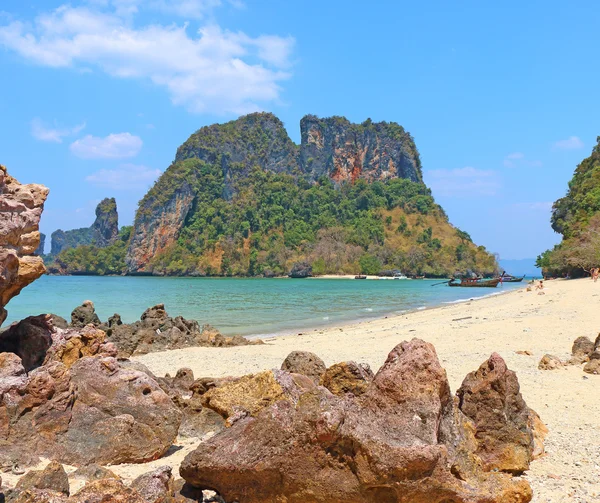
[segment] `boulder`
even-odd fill
[[[92,463],[79,468],[72,474],[73,478],[83,480],[88,482],[98,480],[109,478],[116,479],[120,479],[115,473],[108,469],[99,465]]]
[[[42,470],[34,470],[27,473],[18,481],[16,488],[20,490],[32,489],[49,490],[69,496],[69,482],[67,474],[61,464],[56,461],[52,461]]]
[[[336,364],[328,368],[322,376],[320,381],[320,385],[325,387],[334,394],[341,396],[348,393],[358,396],[364,393],[374,376],[369,366],[365,364],[358,364],[352,361],[349,361]]]
[[[51,318],[45,315],[39,315],[41,316],[29,317],[19,322],[15,322],[5,329],[0,332],[0,352],[10,352],[19,356],[25,369],[29,371],[39,366],[43,363],[47,353],[53,341],[52,338],[53,329]]]
[[[582,336],[576,339],[573,344],[572,349],[572,353],[573,357],[588,358],[594,350],[594,344],[588,337]]]
[[[146,473],[136,478],[132,483],[130,488],[136,491],[146,503],[172,503],[174,490],[174,482],[172,474],[172,468],[169,466],[162,466],[151,472]]]
[[[594,359],[590,361],[583,367],[583,371],[587,373],[596,375],[600,375],[600,359]]]
[[[302,351],[293,351],[286,357],[280,369],[292,373],[301,374],[311,378],[315,383],[319,383],[321,376],[326,372],[326,366],[322,359],[312,352]]]
[[[508,473],[483,471],[476,452],[478,445],[474,437],[475,425],[456,407],[446,376],[431,345],[415,339],[395,347],[362,396],[336,396],[323,387],[309,387],[296,400],[282,399],[250,416],[245,417],[203,443],[182,462],[180,473],[187,483],[199,489],[215,489],[225,500],[247,503],[312,502],[350,503],[397,502],[433,503],[510,502],[528,503],[533,495],[527,481],[515,479]]]
[[[0,165],[0,325],[5,321],[7,314],[5,307],[12,298],[20,293],[23,288],[41,276],[46,271],[42,258],[34,255],[40,244],[39,222],[49,190],[42,185],[32,184],[23,185],[8,174],[5,167]]]
[[[112,316],[108,318],[107,325],[109,328],[124,324],[122,322],[121,316],[116,313]]]
[[[148,503],[139,494],[136,490],[125,486],[122,481],[116,479],[107,478],[98,480],[87,483],[84,487],[68,500],[68,503]]]
[[[475,424],[476,454],[483,462],[483,468],[488,471],[497,470],[518,474],[527,470],[532,459],[534,447],[534,440],[529,417],[530,411],[521,395],[518,380],[515,373],[509,370],[501,356],[495,353],[475,371],[468,374],[457,392],[459,400],[459,409]]]
[[[90,324],[97,326],[101,324],[100,320],[96,314],[94,305],[92,301],[86,299],[82,305],[77,307],[72,311],[71,316],[71,326],[76,328],[80,328]]]
[[[306,278],[312,276],[312,267],[309,263],[305,262],[295,262],[288,276],[291,278]]]
[[[538,365],[538,370],[553,370],[561,368],[564,366],[560,359],[558,357],[548,354],[543,356]]]

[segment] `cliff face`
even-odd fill
[[[118,216],[115,198],[106,198],[97,205],[95,212],[96,218],[91,227],[64,231],[59,229],[51,234],[51,255],[57,255],[63,250],[83,245],[89,245],[94,244],[99,247],[105,247],[115,242],[118,235]]]
[[[40,256],[44,254],[45,246],[45,242],[46,236],[45,234],[40,232],[40,240],[39,245],[34,254]]]
[[[26,286],[38,278],[46,271],[41,257],[33,256],[40,243],[39,222],[49,190],[45,186],[34,184],[22,185],[16,180],[8,175],[4,166],[0,166],[0,324],[6,319],[7,313],[5,309],[6,304]]]
[[[340,117],[321,119],[309,114],[301,120],[301,136],[300,161],[304,172],[308,173],[313,181],[324,175],[338,183],[345,182],[355,182],[359,177],[370,182],[392,178],[404,178],[416,182],[422,182],[421,164],[415,144],[411,136],[398,124],[385,122],[375,123],[368,120],[359,125],[350,123],[347,119]]]
[[[195,228],[184,247],[191,249],[203,228],[217,236],[225,226],[221,217],[208,227],[204,212],[201,218],[197,218],[197,208],[203,204],[213,205],[218,200],[224,200],[235,206],[235,198],[247,189],[255,169],[270,173],[290,175],[303,184],[313,185],[324,176],[334,182],[335,186],[352,185],[360,179],[368,182],[404,179],[422,185],[421,165],[418,152],[411,136],[398,123],[374,123],[369,120],[361,124],[352,124],[347,119],[336,117],[322,119],[308,115],[301,120],[301,145],[295,145],[289,137],[282,122],[271,113],[249,114],[231,122],[204,127],[195,133],[179,148],[174,162],[140,202],[126,259],[129,273],[151,273],[149,261],[181,240],[182,230],[188,226]],[[254,209],[242,224],[245,234],[253,225]],[[287,219],[269,216],[275,225],[282,225]]]

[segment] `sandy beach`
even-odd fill
[[[570,281],[548,281],[543,295],[521,289],[501,295],[370,321],[269,339],[265,345],[219,349],[197,348],[150,354],[136,358],[158,375],[173,374],[181,367],[191,367],[196,377],[211,376],[241,375],[278,367],[291,350],[306,350],[315,352],[329,365],[346,360],[366,362],[376,371],[394,346],[402,341],[417,337],[434,344],[440,359],[447,372],[452,389],[456,391],[467,373],[477,368],[493,352],[498,352],[517,373],[526,403],[539,413],[549,429],[546,445],[547,455],[535,462],[526,476],[534,490],[536,503],[557,502],[590,503],[600,500],[600,404],[599,396],[600,377],[583,373],[581,365],[553,371],[539,371],[537,365],[543,355],[549,353],[566,360],[569,356],[573,340],[582,334],[594,339],[599,331],[600,284],[583,279]],[[181,450],[153,464],[177,463],[194,445],[187,441]],[[120,474],[130,477],[148,467],[114,467]],[[516,351],[530,351],[532,356],[517,354]]]
[[[584,374],[580,365],[552,371],[538,370],[537,365],[543,354],[550,353],[564,360],[569,358],[573,339],[582,335],[594,339],[600,329],[597,312],[600,305],[600,283],[584,280],[547,282],[543,295],[526,291],[526,287],[500,295],[364,322],[267,339],[265,345],[227,348],[193,348],[148,354],[134,359],[146,365],[157,375],[174,374],[179,368],[190,367],[196,377],[242,375],[279,367],[286,356],[293,350],[315,351],[328,365],[347,360],[368,363],[376,372],[396,343],[417,337],[433,343],[447,372],[452,389],[457,390],[467,373],[475,369],[494,352],[498,352],[518,375],[522,393],[528,405],[537,411],[549,429],[544,457],[534,462],[526,477],[534,488],[534,503],[592,503],[600,500],[600,403],[599,396],[600,376]],[[198,439],[180,439],[167,456],[148,464],[112,466],[112,470],[127,480],[165,464],[173,466],[175,476],[182,460],[198,443]],[[71,480],[73,491],[84,483]],[[531,356],[520,354],[516,351],[529,351]],[[9,474],[4,481],[13,482]]]

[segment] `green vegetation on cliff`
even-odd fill
[[[536,265],[542,268],[545,274],[554,275],[561,275],[567,273],[574,275],[579,275],[585,270],[600,266],[600,137],[597,138],[598,143],[593,149],[592,154],[578,165],[572,179],[569,184],[567,195],[554,203],[551,220],[552,228],[557,232],[563,235],[563,241],[552,249],[545,252],[539,256]]]
[[[73,248],[68,248],[59,253],[47,266],[50,273],[81,275],[119,275],[124,274],[126,270],[125,259],[126,251],[132,228],[131,226],[123,226],[119,232],[117,239],[111,245],[104,247],[99,247],[95,245],[83,245]]]
[[[285,275],[296,261],[307,261],[312,265],[314,274],[367,272],[373,274],[385,269],[398,268],[408,273],[442,276],[469,269],[484,273],[495,270],[495,259],[482,248],[472,244],[467,234],[451,227],[444,212],[434,201],[428,188],[422,184],[398,178],[370,183],[360,179],[353,184],[345,183],[338,188],[324,175],[314,184],[287,174],[272,173],[256,167],[245,178],[234,185],[234,197],[229,201],[222,197],[225,183],[219,163],[211,165],[197,159],[189,159],[178,163],[156,183],[158,188],[152,201],[142,201],[140,207],[152,212],[153,204],[162,204],[171,197],[172,187],[188,182],[197,196],[176,242],[149,262],[153,274],[180,275]],[[160,193],[164,201],[157,198]]]

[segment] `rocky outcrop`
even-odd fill
[[[36,346],[39,353],[28,359],[30,366],[27,370],[15,352],[0,353],[0,441],[2,454],[20,460],[24,456],[39,455],[50,456],[62,462],[71,464],[141,462],[156,459],[166,452],[177,435],[181,414],[155,380],[145,373],[121,367],[115,358],[116,348],[105,340],[104,332],[88,326],[81,330],[71,329],[65,330],[52,327],[47,316],[21,321],[20,333],[26,331],[28,326],[34,326],[38,333],[35,337],[52,342],[45,352],[41,346]],[[45,328],[47,333],[44,338],[41,333]]]
[[[457,393],[459,400],[459,408],[475,425],[475,437],[477,444],[476,455],[482,460],[484,469],[488,471],[492,469],[518,474],[528,469],[533,456],[534,435],[531,425],[533,420],[530,416],[531,412],[521,395],[517,375],[512,371],[508,370],[504,360],[495,352],[478,370],[467,375]]]
[[[320,119],[310,114],[301,120],[301,146],[294,145],[280,119],[269,113],[254,113],[224,124],[217,124],[201,128],[178,149],[175,160],[140,202],[126,259],[129,274],[152,274],[152,259],[174,246],[193,209],[197,202],[209,203],[219,198],[229,201],[237,194],[252,170],[257,168],[274,173],[286,173],[313,183],[324,175],[338,184],[364,179],[370,182],[395,178],[402,178],[422,183],[421,165],[419,155],[412,137],[397,123],[374,123],[369,120],[361,124],[353,124],[341,117]]]
[[[16,489],[21,490],[35,489],[48,490],[63,494],[69,496],[70,490],[68,477],[62,465],[56,461],[52,461],[42,470],[33,470],[25,474],[17,483]]]
[[[281,369],[291,373],[295,373],[304,375],[312,379],[317,384],[326,370],[326,366],[322,359],[313,353],[306,351],[292,351],[286,358],[282,364]]]
[[[543,356],[538,365],[538,370],[553,370],[558,369],[564,367],[563,362],[557,357],[553,355],[547,354]]]
[[[233,425],[202,444],[186,457],[180,468],[181,475],[192,487],[215,489],[225,500],[247,503],[270,503],[300,501],[349,503],[396,502],[440,503],[445,502],[528,503],[532,496],[528,483],[492,467],[494,459],[501,459],[505,444],[493,442],[500,451],[497,458],[486,456],[489,472],[482,469],[477,423],[483,428],[480,416],[475,412],[476,423],[463,414],[450,392],[448,381],[432,346],[417,339],[396,346],[362,396],[337,396],[320,386],[307,387],[298,398],[283,396],[271,405],[236,421]],[[507,370],[493,384],[506,384],[502,396],[505,404],[519,402],[518,389]],[[523,446],[521,439],[512,435],[506,442],[514,441],[515,450]],[[498,369],[503,368],[495,354],[491,359]],[[505,422],[517,424],[515,417],[509,415]],[[528,409],[519,409],[518,417]],[[533,438],[529,449],[534,452]]]
[[[312,267],[309,263],[305,262],[296,262],[292,267],[288,275],[291,278],[306,278],[312,276]]]
[[[45,270],[42,258],[34,255],[40,244],[39,222],[49,190],[44,186],[36,184],[23,185],[8,174],[4,166],[0,166],[0,325],[6,319],[7,313],[4,306],[25,287],[43,274]]]
[[[301,139],[300,158],[303,169],[314,181],[324,174],[337,183],[346,182],[354,182],[360,178],[371,182],[391,178],[404,178],[417,182],[422,182],[421,166],[418,152],[413,139],[401,126],[395,123],[373,123],[370,119],[360,124],[354,124],[342,117],[333,117],[321,119],[313,115],[307,115],[301,121]]]
[[[115,198],[106,198],[97,205],[95,212],[96,218],[91,227],[64,231],[59,229],[52,233],[51,238],[51,255],[57,255],[63,250],[83,245],[94,245],[98,247],[106,247],[112,244],[117,240],[118,234],[118,216],[116,202]]]
[[[197,346],[216,347],[225,347],[263,344],[262,340],[249,340],[241,336],[225,337],[219,331],[209,325],[201,326],[195,321],[186,319],[180,316],[173,318],[168,315],[162,303],[147,309],[141,316],[140,320],[130,324],[122,323],[120,315],[116,314],[110,317],[107,323],[102,323],[96,314],[94,304],[90,301],[85,301],[82,305],[76,308],[71,315],[71,327],[81,327],[91,324],[105,331],[109,341],[116,345],[119,358],[127,358],[133,355],[147,354],[151,352]]]

